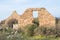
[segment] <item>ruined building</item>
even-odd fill
[[[55,17],[50,14],[45,8],[28,8],[30,9],[26,9],[26,11],[24,11],[23,15],[18,15],[16,11],[13,12],[12,15],[8,17],[5,21],[5,25],[7,25],[7,24],[15,29],[22,28],[27,25],[29,24],[33,24],[32,20],[33,21],[34,20],[33,15],[33,11],[38,11],[38,15],[39,27],[42,26],[47,25],[51,26],[55,26]],[[15,22],[17,24],[14,24]],[[10,23],[11,25],[9,25]],[[12,24],[12,23],[13,23],[13,24]]]

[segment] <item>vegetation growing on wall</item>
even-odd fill
[[[32,25],[27,25],[25,29],[25,31],[19,30],[18,31],[14,30],[11,28],[5,25],[1,25],[0,28],[0,40],[60,40],[60,27],[59,23],[57,24],[55,28],[46,28],[46,26],[42,27],[39,27],[37,18],[35,21],[34,19],[34,24]]]

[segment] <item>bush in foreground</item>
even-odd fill
[[[59,34],[60,36],[60,32],[59,29],[60,31],[59,27],[53,29],[53,28],[40,27],[39,27],[36,25],[28,25],[27,24],[25,33],[20,31],[13,30],[12,28],[8,27],[4,27],[3,30],[0,30],[0,40],[60,40]],[[37,35],[36,36],[36,34],[37,34]],[[57,36],[57,37],[56,38],[56,36]]]

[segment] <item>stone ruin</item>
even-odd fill
[[[11,16],[10,16],[6,19],[5,24],[6,26],[8,24],[10,27],[12,25],[13,29],[16,29],[23,28],[27,25],[29,24],[33,24],[32,20],[33,21],[34,20],[33,15],[33,11],[38,11],[38,15],[39,27],[47,25],[51,26],[55,26],[55,17],[50,14],[45,8],[28,8],[30,9],[26,9],[26,11],[24,11],[23,15],[18,15],[16,11],[13,12]],[[12,23],[17,23],[15,24],[11,24]],[[9,25],[10,23],[11,25]]]

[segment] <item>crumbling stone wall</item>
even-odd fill
[[[33,24],[32,21],[34,20],[33,15],[33,11],[38,11],[38,14],[39,26],[49,25],[50,26],[55,26],[55,17],[54,17],[44,8],[28,8],[30,9],[26,9],[26,11],[24,11],[23,15],[18,15],[15,10],[12,15],[6,19],[5,24],[8,24],[9,20],[14,19],[18,20],[18,24],[15,24],[19,26],[18,27],[18,28],[22,27],[22,28],[29,24]],[[15,29],[15,25],[14,26]]]
[[[39,14],[38,19],[39,17],[39,25],[41,26],[45,26],[43,25],[47,26],[45,25],[54,26],[55,26],[55,17],[50,14],[45,8],[41,8],[38,12]]]
[[[49,26],[55,26],[55,17],[52,16],[45,8],[30,8],[26,10],[23,15],[25,18],[30,19],[29,21],[26,22],[26,23],[28,22],[31,21],[31,24],[33,19],[33,11],[38,11],[38,20],[39,20],[39,26],[45,26],[45,25],[49,25]],[[30,18],[31,18],[31,19]]]

